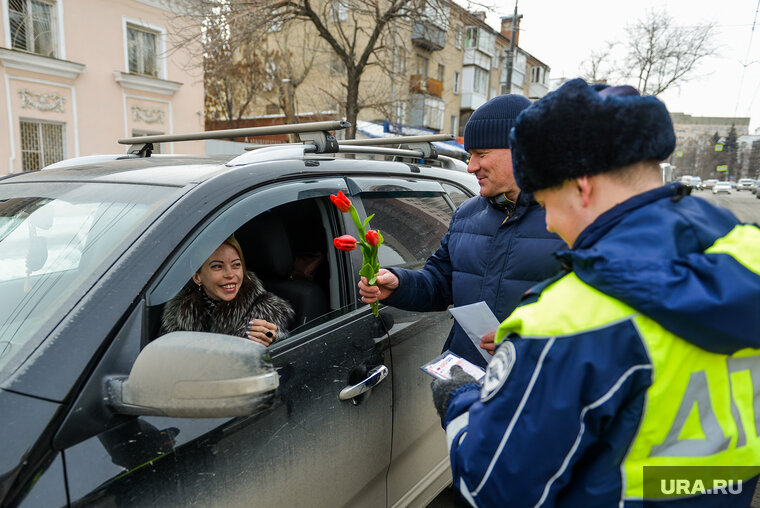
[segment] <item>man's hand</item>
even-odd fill
[[[382,268],[378,272],[378,274],[375,286],[369,286],[366,278],[362,277],[358,284],[359,292],[361,296],[361,300],[365,303],[370,304],[388,297],[398,288],[399,280],[393,273],[386,269]]]
[[[438,413],[442,420],[445,418],[446,413],[452,393],[459,387],[469,384],[479,385],[475,378],[468,374],[459,366],[455,365],[450,371],[451,379],[445,380],[436,378],[431,383],[431,389],[433,393],[433,402]]]
[[[485,350],[491,355],[494,355],[495,350],[496,346],[494,341],[496,332],[492,332],[482,337],[481,338],[480,347]]]

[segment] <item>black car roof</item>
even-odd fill
[[[198,157],[179,156],[175,157],[154,157],[125,159],[75,165],[59,169],[49,169],[15,174],[3,179],[1,183],[9,182],[18,183],[34,182],[89,181],[144,184],[152,185],[184,186],[190,183],[199,182],[227,169],[224,165],[231,157]]]
[[[334,161],[327,173],[383,173],[401,176],[413,176],[423,169],[423,173],[442,171],[438,175],[447,175],[451,180],[460,181],[470,176],[466,173],[447,169],[390,161],[361,160],[316,156],[300,159],[264,161],[256,162],[251,165],[229,167],[225,165],[232,157],[217,157],[182,156],[170,157],[162,156],[114,160],[74,165],[58,169],[50,169],[13,174],[0,180],[0,184],[7,183],[60,182],[82,182],[121,183],[183,187],[190,184],[199,183],[223,173],[233,173],[242,168],[263,165],[269,169],[276,167],[277,176],[286,178],[289,174],[320,173],[328,168],[315,169],[319,161]],[[262,179],[269,180],[275,175],[263,168]]]

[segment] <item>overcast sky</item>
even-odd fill
[[[521,23],[520,46],[551,67],[551,78],[578,77],[583,62],[595,50],[605,47],[605,41],[626,41],[625,26],[645,16],[647,9],[666,9],[677,24],[682,25],[711,22],[716,25],[716,41],[719,46],[719,56],[704,60],[697,70],[697,77],[681,85],[680,89],[668,90],[660,97],[672,112],[681,112],[697,116],[724,116],[751,117],[750,133],[760,126],[760,26],[752,27],[760,0],[631,0],[618,2],[614,0],[518,0],[518,12],[523,15]],[[489,15],[488,22],[497,29],[500,25],[499,16],[512,14],[515,0],[501,0],[494,15]]]

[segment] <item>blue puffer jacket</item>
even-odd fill
[[[545,213],[529,194],[520,194],[513,215],[505,220],[507,213],[491,205],[487,198],[479,196],[469,199],[454,212],[447,234],[442,239],[440,248],[431,256],[422,270],[391,269],[399,278],[399,288],[383,303],[406,310],[423,311],[445,310],[449,305],[459,306],[485,301],[499,321],[505,319],[518,304],[523,293],[537,283],[557,273],[561,267],[552,254],[566,246],[559,237],[546,231]],[[486,366],[483,358],[461,327],[455,322],[443,348],[448,349],[477,365]]]

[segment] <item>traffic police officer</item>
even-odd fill
[[[434,403],[444,419],[455,485],[473,506],[632,506],[667,500],[668,507],[729,504],[747,507],[757,482],[757,468],[698,470],[697,478],[686,478],[686,466],[760,466],[760,228],[740,223],[729,211],[692,196],[679,183],[662,186],[659,163],[673,151],[676,137],[665,104],[628,86],[604,87],[575,79],[535,103],[519,116],[511,133],[516,179],[522,191],[531,192],[546,211],[547,229],[559,234],[569,246],[559,253],[567,272],[535,287],[496,332],[497,350],[481,386],[457,367],[450,381],[433,381]],[[740,489],[719,489],[729,482]]]

